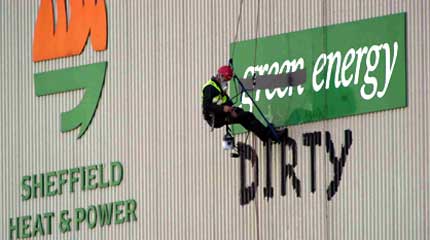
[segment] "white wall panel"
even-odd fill
[[[108,17],[108,50],[97,53],[88,45],[81,55],[36,63],[32,62],[33,33],[40,1],[5,0],[0,2],[0,114],[1,208],[0,229],[1,239],[8,239],[8,218],[81,207],[121,200],[134,199],[138,202],[137,222],[92,229],[85,228],[62,235],[54,225],[53,234],[40,239],[328,239],[430,239],[429,131],[430,73],[429,41],[430,3],[425,0],[402,1],[398,0],[301,0],[288,1],[274,0],[260,2],[260,25],[256,32],[258,0],[244,0],[237,41],[272,35],[403,12],[407,12],[407,83],[408,107],[404,108],[294,126],[289,127],[289,134],[298,144],[298,165],[295,169],[301,183],[301,197],[297,198],[288,179],[286,196],[281,198],[279,146],[274,146],[273,170],[274,199],[266,200],[262,192],[265,182],[265,147],[253,136],[247,141],[255,147],[259,157],[259,186],[256,200],[245,206],[239,206],[239,160],[230,158],[220,145],[224,130],[211,131],[201,117],[200,88],[220,65],[227,63],[230,43],[234,40],[241,1],[189,0],[184,1],[148,0],[106,1]],[[93,121],[84,137],[77,140],[77,130],[66,133],[60,133],[60,113],[71,109],[79,103],[83,95],[82,90],[41,97],[35,97],[33,74],[41,72],[93,63],[108,61],[104,89]],[[64,194],[60,196],[20,201],[20,180],[25,175],[109,162],[121,161],[125,169],[124,181],[119,187]],[[352,131],[353,143],[344,168],[339,190],[331,201],[327,201],[326,189],[333,176],[332,166],[325,151],[325,131],[330,131],[338,155],[347,129]],[[316,193],[310,193],[310,150],[303,146],[303,133],[322,132],[322,146],[317,148]],[[244,134],[235,138],[245,142]],[[253,172],[248,166],[248,178]]]

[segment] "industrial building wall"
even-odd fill
[[[355,0],[299,0],[241,1],[190,0],[184,1],[148,0],[106,1],[108,45],[106,51],[95,51],[89,43],[80,55],[34,62],[32,57],[35,27],[39,7],[43,1],[5,0],[0,2],[0,159],[1,163],[0,228],[1,239],[17,239],[18,235],[33,239],[376,239],[430,239],[430,205],[429,123],[430,63],[429,42],[430,2],[426,0]],[[224,130],[211,131],[201,116],[201,87],[219,66],[228,62],[229,45],[234,39],[238,21],[237,41],[387,15],[406,11],[407,93],[407,107],[398,109],[298,125],[289,127],[289,135],[297,144],[297,164],[295,172],[301,184],[301,194],[298,198],[289,178],[285,197],[281,195],[280,145],[274,146],[271,170],[274,193],[273,198],[265,198],[263,191],[266,181],[265,146],[253,137],[246,139],[246,133],[236,137],[237,141],[251,144],[258,154],[259,186],[254,200],[240,206],[240,160],[233,158],[220,146]],[[73,91],[36,97],[35,74],[98,63],[107,62],[104,84],[97,109],[86,133],[78,139],[79,129],[61,133],[61,113],[76,108],[86,91]],[[345,143],[345,130],[352,132],[352,141],[337,192],[331,200],[327,200],[327,188],[334,177],[332,164],[326,149],[328,132],[333,142],[337,157],[341,155],[341,148]],[[59,189],[59,170],[65,170],[66,183],[62,194],[25,199],[31,179],[55,171],[52,189]],[[311,193],[310,148],[303,145],[304,133],[321,132],[323,142],[316,149],[316,191]],[[99,186],[93,190],[82,190],[79,185],[87,180],[79,179],[74,192],[70,191],[72,175],[70,169],[88,170],[95,165],[93,173]],[[122,210],[109,226],[100,226],[101,213],[90,207],[113,202]],[[120,185],[101,188],[100,176],[109,182],[111,168]],[[70,229],[62,227],[60,213],[67,209],[71,220]],[[135,203],[134,215],[125,218],[126,203]],[[255,169],[246,163],[248,185]],[[257,16],[261,17],[256,35]]]

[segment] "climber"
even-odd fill
[[[202,88],[203,108],[203,114],[204,118],[212,128],[219,128],[225,125],[237,123],[241,124],[246,129],[253,132],[260,139],[264,142],[268,141],[269,139],[276,140],[277,138],[276,133],[279,137],[282,133],[282,132],[273,133],[269,127],[265,127],[254,115],[253,113],[245,111],[238,107],[233,106],[233,103],[227,94],[228,82],[232,79],[234,74],[233,70],[230,66],[226,65],[219,68],[216,75],[211,78]]]

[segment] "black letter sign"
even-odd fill
[[[250,146],[244,143],[238,142],[237,145],[240,156],[240,188],[241,186],[240,195],[240,204],[245,205],[255,199],[258,182],[258,158],[257,154],[254,149]],[[246,160],[250,160],[252,165],[254,169],[254,182],[251,183],[251,186],[246,187]]]
[[[343,167],[344,167],[346,162],[346,158],[349,152],[349,148],[351,147],[352,143],[352,134],[351,130],[345,130],[345,145],[342,145],[341,150],[341,155],[339,160],[335,153],[335,149],[329,132],[326,132],[326,150],[329,155],[330,161],[333,165],[334,169],[334,178],[329,185],[327,192],[328,200],[331,200],[336,193],[338,189],[341,180]]]

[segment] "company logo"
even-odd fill
[[[83,52],[89,38],[91,38],[91,44],[94,51],[103,51],[107,50],[107,16],[105,0],[55,0],[55,7],[53,0],[41,0],[34,33],[33,52],[33,61],[38,62],[79,55]],[[78,90],[85,90],[84,95],[79,104],[73,109],[67,112],[61,113],[61,131],[66,132],[80,127],[78,138],[81,138],[85,134],[89,127],[95,114],[103,89],[107,66],[107,62],[99,62],[90,64],[46,72],[35,73],[34,76],[36,96],[44,96],[64,92]],[[55,11],[57,14],[55,19]]]

